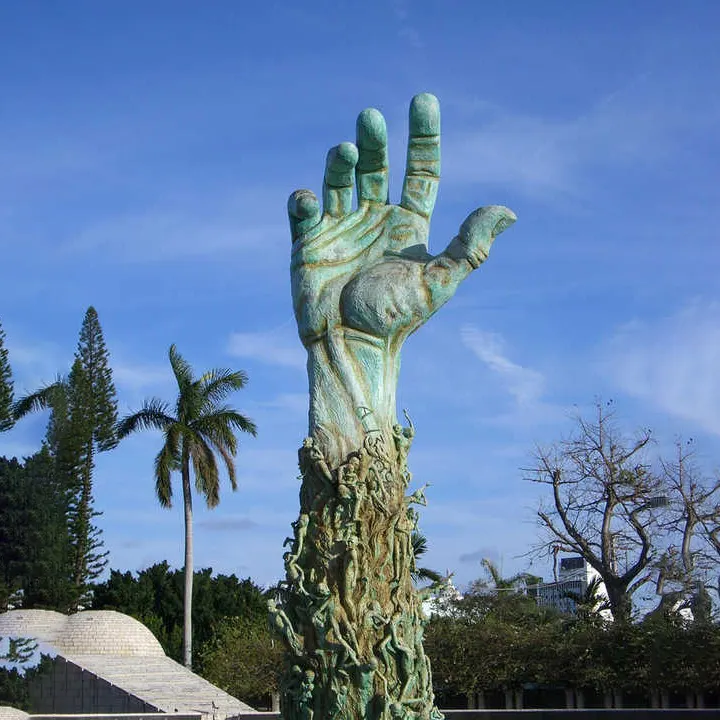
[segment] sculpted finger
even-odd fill
[[[330,150],[327,157],[323,189],[323,206],[324,212],[335,218],[343,217],[351,212],[352,206],[353,180],[355,166],[358,161],[358,150],[352,143],[344,142]]]
[[[456,260],[466,259],[474,270],[487,259],[492,244],[496,237],[516,221],[516,216],[509,208],[502,206],[486,206],[476,210],[468,216],[461,226],[457,236],[452,240],[445,253]]]
[[[358,117],[356,128],[359,157],[356,170],[359,203],[366,202],[373,202],[385,204],[388,202],[388,163],[387,132],[385,120],[381,113],[372,107],[360,113]]]
[[[321,212],[319,203],[317,198],[312,191],[305,189],[301,189],[296,191],[290,195],[288,202],[288,212],[290,224],[292,240],[294,242],[301,235],[307,232],[318,224],[321,218]]]
[[[415,96],[410,104],[409,123],[409,136],[406,172],[402,192],[401,205],[429,220],[435,205],[440,174],[440,114],[439,103],[436,97],[426,92]]]

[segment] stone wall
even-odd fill
[[[26,720],[200,720],[201,714],[175,713],[141,713],[137,714],[111,713],[104,714],[49,714],[25,715]]]
[[[94,713],[154,713],[159,709],[142,701],[94,674],[61,657],[56,657],[48,671],[39,673],[30,686],[30,702],[34,713],[51,714]]]
[[[677,720],[703,720],[720,719],[720,710],[716,709],[558,709],[528,709],[526,710],[441,710],[447,720]],[[281,720],[281,713],[250,713],[239,715],[229,720]]]

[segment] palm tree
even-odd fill
[[[599,576],[594,576],[582,593],[566,590],[563,594],[564,597],[570,599],[574,603],[576,617],[581,620],[588,621],[601,621],[605,618],[603,614],[610,609],[610,603],[604,590],[603,579]]]
[[[487,578],[473,581],[471,588],[474,592],[487,593],[507,593],[528,594],[528,591],[536,587],[541,583],[542,579],[528,572],[521,572],[509,577],[504,577],[499,567],[491,560],[487,558],[482,558],[481,563]]]
[[[169,359],[179,390],[174,410],[166,403],[156,398],[146,400],[141,410],[122,419],[118,425],[118,437],[123,438],[138,430],[153,429],[163,431],[164,443],[155,460],[155,477],[157,498],[163,507],[171,507],[172,499],[171,473],[179,471],[181,475],[184,507],[185,541],[183,658],[185,666],[190,668],[192,661],[192,610],[193,554],[191,466],[196,489],[205,499],[208,508],[214,508],[219,502],[219,473],[216,454],[223,459],[233,491],[237,489],[236,471],[234,461],[238,445],[236,430],[256,435],[256,427],[253,421],[222,402],[233,392],[242,389],[248,380],[244,371],[231,371],[227,369],[213,369],[195,379],[192,369],[173,344],[169,350]]]
[[[442,574],[434,570],[423,567],[417,567],[417,561],[428,551],[427,539],[422,533],[417,530],[413,530],[411,536],[411,545],[413,561],[411,572],[411,576],[415,582],[429,582],[432,584],[439,584],[445,579]]]

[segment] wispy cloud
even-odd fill
[[[237,332],[232,334],[229,339],[227,351],[232,356],[242,358],[249,358],[267,364],[304,369],[306,364],[305,353],[295,332],[290,325],[286,324],[274,330],[262,332]]]
[[[97,256],[104,262],[155,262],[171,259],[202,258],[208,259],[217,258],[227,259],[230,254],[266,255],[285,251],[289,242],[287,228],[278,209],[284,207],[284,198],[281,194],[259,188],[244,188],[217,198],[180,195],[156,199],[154,206],[98,220],[82,230],[61,246],[61,252],[69,255],[90,254]]]
[[[419,32],[416,25],[410,21],[411,3],[407,0],[392,0],[391,5],[392,10],[399,27],[398,32],[398,37],[402,40],[406,42],[412,47],[416,49],[422,49],[425,45]]]
[[[634,321],[620,328],[604,349],[601,365],[604,374],[617,386],[630,395],[646,401],[657,408],[671,415],[689,420],[711,433],[720,435],[720,317],[720,302],[703,303],[698,301],[673,314],[654,321]]]
[[[289,413],[294,416],[305,415],[308,411],[309,398],[308,393],[282,393],[269,400],[259,403],[262,407]]]
[[[112,365],[114,380],[117,386],[125,388],[131,391],[135,391],[167,385],[173,380],[170,368],[165,366],[133,363],[115,360]]]
[[[58,376],[69,372],[72,359],[71,355],[63,352],[56,344],[43,341],[30,342],[18,338],[16,333],[9,333],[6,342],[14,378],[16,395],[21,395],[32,392],[44,385],[54,382]]]
[[[278,244],[285,241],[286,228],[278,224],[262,224],[248,227],[242,216],[211,219],[204,219],[181,214],[147,212],[149,213],[109,219],[87,229],[65,247],[66,251],[76,253],[101,252],[105,260],[128,262],[144,262],[161,261],[165,259],[227,257],[228,253],[241,253]]]
[[[561,200],[584,194],[593,184],[593,176],[602,168],[622,168],[652,164],[670,155],[691,132],[712,125],[720,115],[718,104],[706,104],[703,112],[696,112],[693,105],[679,101],[669,104],[666,98],[687,96],[687,89],[660,86],[641,74],[622,88],[601,98],[583,113],[575,116],[556,117],[522,114],[483,102],[477,104],[477,112],[473,114],[473,126],[481,129],[453,135],[444,145],[445,182],[470,182],[498,185],[542,199]]]
[[[485,546],[474,551],[460,554],[458,558],[460,563],[470,563],[475,565],[480,564],[482,560],[487,558],[494,562],[499,558],[497,548],[493,546]]]
[[[258,523],[247,517],[243,516],[226,516],[215,518],[211,517],[201,520],[196,523],[198,527],[201,527],[211,532],[234,532],[250,530],[258,527]]]
[[[509,359],[506,353],[505,342],[499,334],[483,331],[471,326],[464,326],[461,331],[462,341],[491,371],[497,375],[504,384],[519,406],[526,406],[531,405],[539,401],[544,391],[545,381],[543,375],[535,370],[523,366]]]

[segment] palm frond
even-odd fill
[[[427,552],[428,548],[427,540],[426,536],[417,530],[413,530],[411,534],[411,546],[413,557],[413,563],[411,571],[411,576],[415,582],[419,582],[428,581],[434,584],[443,581],[443,575],[431,569],[422,567],[418,568],[416,565],[417,560]]]
[[[203,428],[207,428],[219,425],[226,425],[235,430],[238,430],[256,436],[257,434],[257,428],[255,424],[251,419],[228,406],[220,406],[212,412],[205,414],[196,420],[193,427],[203,432],[209,432]]]
[[[220,425],[211,432],[208,437],[212,442],[215,445],[224,447],[233,457],[236,455],[238,447],[238,440],[234,430],[226,425]]]
[[[192,425],[192,430],[205,438],[210,443],[214,446],[223,448],[230,453],[233,457],[236,455],[238,447],[238,440],[234,431],[230,425],[224,422],[213,421],[202,418]]]
[[[138,430],[151,429],[165,430],[178,421],[169,414],[169,406],[163,401],[157,398],[151,398],[146,400],[141,410],[135,413],[126,416],[117,424],[117,436],[121,439]]]
[[[414,559],[416,560],[426,553],[428,548],[426,536],[417,530],[413,530],[411,534],[411,547]]]
[[[168,508],[172,506],[172,494],[171,473],[180,469],[180,465],[176,456],[175,457],[167,441],[157,455],[155,461],[155,467],[156,495],[161,506]]]
[[[179,469],[181,465],[182,445],[182,440],[184,427],[178,423],[174,423],[166,428],[165,440],[165,444],[168,448],[168,450],[176,461]]]
[[[489,558],[484,558],[480,561],[482,566],[494,584],[496,588],[506,587],[507,583],[503,577],[500,571],[494,563]]]
[[[202,393],[206,401],[208,407],[213,407],[218,403],[223,401],[232,393],[245,387],[248,381],[247,375],[243,370],[235,371],[225,368],[219,368],[208,371],[200,379],[200,384]]]
[[[215,456],[210,446],[203,437],[195,433],[185,435],[184,440],[192,462],[196,488],[205,498],[208,508],[214,508],[219,502],[219,472]]]
[[[66,382],[59,377],[55,382],[44,386],[32,393],[23,396],[16,401],[12,407],[12,414],[14,419],[18,420],[30,413],[45,409],[52,408],[64,399],[67,392],[67,387]]]
[[[411,575],[416,582],[421,582],[426,581],[436,585],[440,583],[446,578],[440,573],[428,568],[421,567],[411,571]]]
[[[222,458],[223,458],[231,485],[233,491],[237,490],[237,484],[236,471],[234,459],[234,453],[231,453],[227,448],[222,445],[216,444],[215,448]]]
[[[190,365],[182,356],[177,349],[176,345],[173,343],[170,347],[168,352],[170,363],[180,391],[181,397],[186,388],[194,383],[195,381],[192,369]]]

